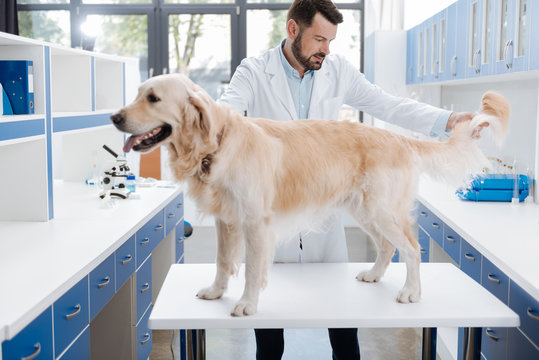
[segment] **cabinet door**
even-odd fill
[[[425,55],[424,66],[423,83],[429,83],[434,81],[434,71],[435,67],[434,64],[436,56],[435,50],[436,46],[437,30],[436,17],[432,17],[425,21],[424,32],[424,49]]]
[[[428,234],[420,227],[418,227],[418,240],[420,247],[421,258],[421,262],[429,262],[430,246],[430,238]]]
[[[415,64],[414,59],[415,59],[414,55],[415,43],[415,27],[408,30],[406,36],[407,40],[406,55],[406,84],[409,85],[414,83],[415,76],[414,75]]]
[[[461,247],[460,266],[461,270],[477,282],[481,284],[481,269],[482,257],[481,253],[474,248],[469,244],[466,241],[462,240]]]
[[[496,49],[495,61],[496,61],[495,73],[500,74],[528,70],[528,65],[529,51],[530,43],[527,28],[529,24],[528,13],[528,0],[497,0],[496,15]]]
[[[539,69],[539,10],[539,2],[535,1],[528,4],[528,14],[529,16],[527,20],[529,27],[530,38],[529,43],[529,70],[535,70]]]
[[[425,71],[425,42],[424,38],[425,22],[417,26],[416,35],[416,55],[417,53],[416,62],[416,74],[415,79],[416,79],[415,83],[418,84],[423,83]]]
[[[481,347],[481,352],[485,359],[492,360],[506,360],[507,336],[507,328],[482,328]]]
[[[495,0],[469,0],[467,9],[468,17],[468,43],[467,66],[466,73],[467,77],[474,77],[492,75],[494,66],[493,63],[493,24],[495,12]]]

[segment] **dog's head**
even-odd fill
[[[131,134],[123,148],[124,152],[128,152],[132,149],[136,151],[145,152],[151,151],[158,146],[173,142],[190,149],[197,147],[202,143],[207,143],[212,135],[210,112],[214,103],[207,93],[185,76],[178,74],[170,74],[153,77],[144,82],[139,88],[137,97],[132,103],[111,116],[112,123],[121,131]]]

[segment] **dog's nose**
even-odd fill
[[[114,114],[110,117],[113,122],[115,125],[119,125],[123,123],[125,120],[125,119],[124,115],[120,112],[119,112],[115,114]]]

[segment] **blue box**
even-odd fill
[[[34,107],[34,95],[33,72],[33,62],[26,60],[0,60],[0,81],[5,91],[10,102],[14,114],[32,114],[35,112]]]

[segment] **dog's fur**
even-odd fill
[[[266,273],[273,259],[276,229],[286,228],[292,232],[300,230],[305,220],[323,218],[337,209],[346,209],[375,241],[378,254],[373,268],[357,275],[357,280],[369,282],[379,281],[389,264],[396,246],[408,267],[406,281],[396,300],[403,303],[418,301],[421,293],[419,271],[420,257],[418,241],[411,229],[411,216],[420,173],[425,172],[445,180],[460,181],[468,174],[480,171],[487,161],[475,143],[472,133],[487,122],[491,131],[501,140],[508,130],[509,105],[501,95],[492,92],[484,94],[479,112],[472,120],[458,124],[447,142],[419,141],[358,123],[314,120],[301,120],[285,122],[256,118],[246,118],[212,100],[206,92],[182,75],[164,75],[152,78],[143,83],[134,102],[113,115],[112,119],[119,130],[134,134],[128,141],[124,150],[150,151],[157,146],[167,144],[170,155],[170,165],[176,178],[188,182],[190,195],[203,213],[215,216],[218,235],[217,272],[214,283],[197,294],[202,299],[218,299],[226,292],[229,277],[238,271],[245,243],[245,292],[232,310],[232,315],[238,316],[255,314],[260,290],[266,285]],[[150,133],[164,133],[171,130],[171,135],[154,144]]]

